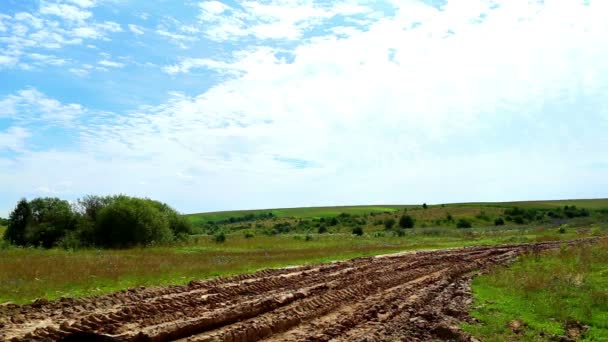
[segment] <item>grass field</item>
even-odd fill
[[[496,202],[480,202],[466,203],[448,204],[448,206],[461,206],[484,207],[498,207],[503,208],[516,207],[525,208],[550,209],[560,207],[576,205],[574,206],[590,209],[608,209],[608,199],[573,199],[571,200],[555,200],[533,201]]]
[[[342,213],[347,213],[353,215],[360,215],[373,212],[375,213],[392,212],[407,207],[415,207],[404,205],[380,205],[376,206],[347,206],[325,207],[280,208],[276,209],[249,210],[229,211],[189,214],[187,215],[193,222],[206,221],[218,221],[227,219],[231,217],[241,217],[250,214],[258,214],[272,212],[276,217],[283,218],[316,218],[337,216]]]
[[[310,218],[333,217],[343,213],[354,215],[360,215],[372,213],[377,213],[394,212],[406,208],[420,208],[421,204],[415,205],[387,205],[365,206],[312,207],[253,210],[229,211],[187,214],[186,216],[190,218],[193,223],[224,220],[233,217],[240,217],[250,214],[256,214],[272,212],[276,217],[283,218]],[[491,202],[463,203],[443,204],[444,207],[450,209],[461,207],[490,208],[510,208],[514,207],[529,208],[548,209],[573,205],[590,209],[608,209],[608,199],[579,199],[575,200],[534,201],[520,202]],[[438,204],[436,205],[430,205],[429,208],[437,208],[443,206]]]
[[[474,229],[465,231],[453,229],[418,229],[408,232],[405,237],[383,236],[375,237],[371,234],[359,237],[348,234],[310,235],[313,240],[307,241],[304,235],[256,236],[248,239],[239,234],[229,235],[225,243],[216,243],[208,236],[195,237],[192,241],[179,245],[118,250],[84,250],[72,251],[57,249],[47,250],[28,248],[8,248],[0,251],[0,302],[26,303],[38,298],[56,298],[64,296],[79,296],[105,293],[142,285],[184,284],[191,280],[254,271],[259,269],[334,260],[408,250],[442,248],[490,244],[530,242],[576,238],[593,232],[587,230],[582,232],[572,228],[562,235],[555,229],[531,228],[527,229]]]
[[[475,279],[473,283],[473,289],[475,300],[473,316],[480,320],[482,324],[464,325],[465,329],[485,341],[543,341],[558,340],[559,335],[587,341],[608,341],[608,240],[604,239],[598,245],[563,249],[546,253],[541,256],[530,255],[522,258],[509,268],[500,268],[489,274]]]

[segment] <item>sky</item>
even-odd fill
[[[431,203],[608,197],[608,20],[608,0],[412,0],[358,1],[270,0],[258,1],[30,0],[1,0],[0,5],[0,216],[6,216],[20,198],[47,196],[74,200],[88,194],[125,194],[159,199],[186,213],[221,210],[331,205]]]

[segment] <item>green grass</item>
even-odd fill
[[[461,230],[445,228],[441,229],[417,229],[408,231],[405,237],[392,236],[383,232],[357,237],[350,234],[312,234],[312,241],[306,241],[303,235],[256,236],[247,240],[242,234],[228,235],[224,244],[213,243],[211,236],[198,236],[188,242],[177,245],[119,250],[84,250],[70,251],[58,249],[10,248],[0,249],[0,302],[28,303],[37,298],[53,298],[91,295],[111,292],[137,286],[184,284],[191,280],[250,272],[266,268],[339,260],[362,256],[421,249],[433,249],[465,246],[531,242],[575,238],[582,236],[580,231],[571,228],[564,234],[559,234],[556,229],[532,228],[479,229]]]
[[[570,248],[545,253],[539,256],[531,255],[523,257],[510,267],[498,269],[489,274],[476,278],[473,283],[473,290],[475,301],[473,314],[482,324],[464,325],[464,329],[485,341],[548,341],[558,336],[566,335],[565,329],[567,322],[579,322],[590,327],[582,339],[588,341],[608,341],[608,239],[604,240],[596,245]],[[524,327],[517,334],[509,325],[511,321],[520,321]]]

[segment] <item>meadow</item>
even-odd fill
[[[271,236],[257,235],[249,238],[240,233],[228,234],[225,242],[217,244],[211,236],[195,236],[184,242],[167,246],[142,247],[126,249],[82,249],[76,250],[6,247],[0,251],[0,302],[27,303],[39,298],[50,299],[101,294],[138,286],[150,286],[176,284],[185,284],[192,280],[251,272],[266,268],[322,262],[403,251],[471,246],[575,239],[580,237],[605,234],[606,228],[583,229],[569,228],[562,232],[555,228],[529,227],[489,227],[461,230],[450,228],[416,229],[408,230],[403,237],[392,233],[370,233],[359,236],[348,234],[284,234]]]
[[[465,324],[464,329],[485,341],[536,341],[561,340],[608,341],[608,256],[608,240],[604,239],[595,245],[571,247],[536,255],[526,255],[509,267],[501,267],[488,274],[474,279],[472,287],[475,299],[472,316],[479,320],[480,324]]]

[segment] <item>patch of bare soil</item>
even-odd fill
[[[471,299],[469,284],[473,276],[498,264],[508,263],[521,254],[559,247],[559,242],[524,245],[486,246],[353,259],[348,261],[289,268],[264,270],[253,274],[202,281],[194,281],[185,286],[138,288],[101,296],[51,301],[41,300],[29,305],[6,305],[0,308],[0,340],[23,341],[56,341],[78,332],[93,332],[126,341],[255,341],[264,339],[280,341],[433,341],[471,341],[470,337],[458,329],[459,322],[470,319],[467,314]],[[577,240],[567,244],[585,243],[591,240]]]

